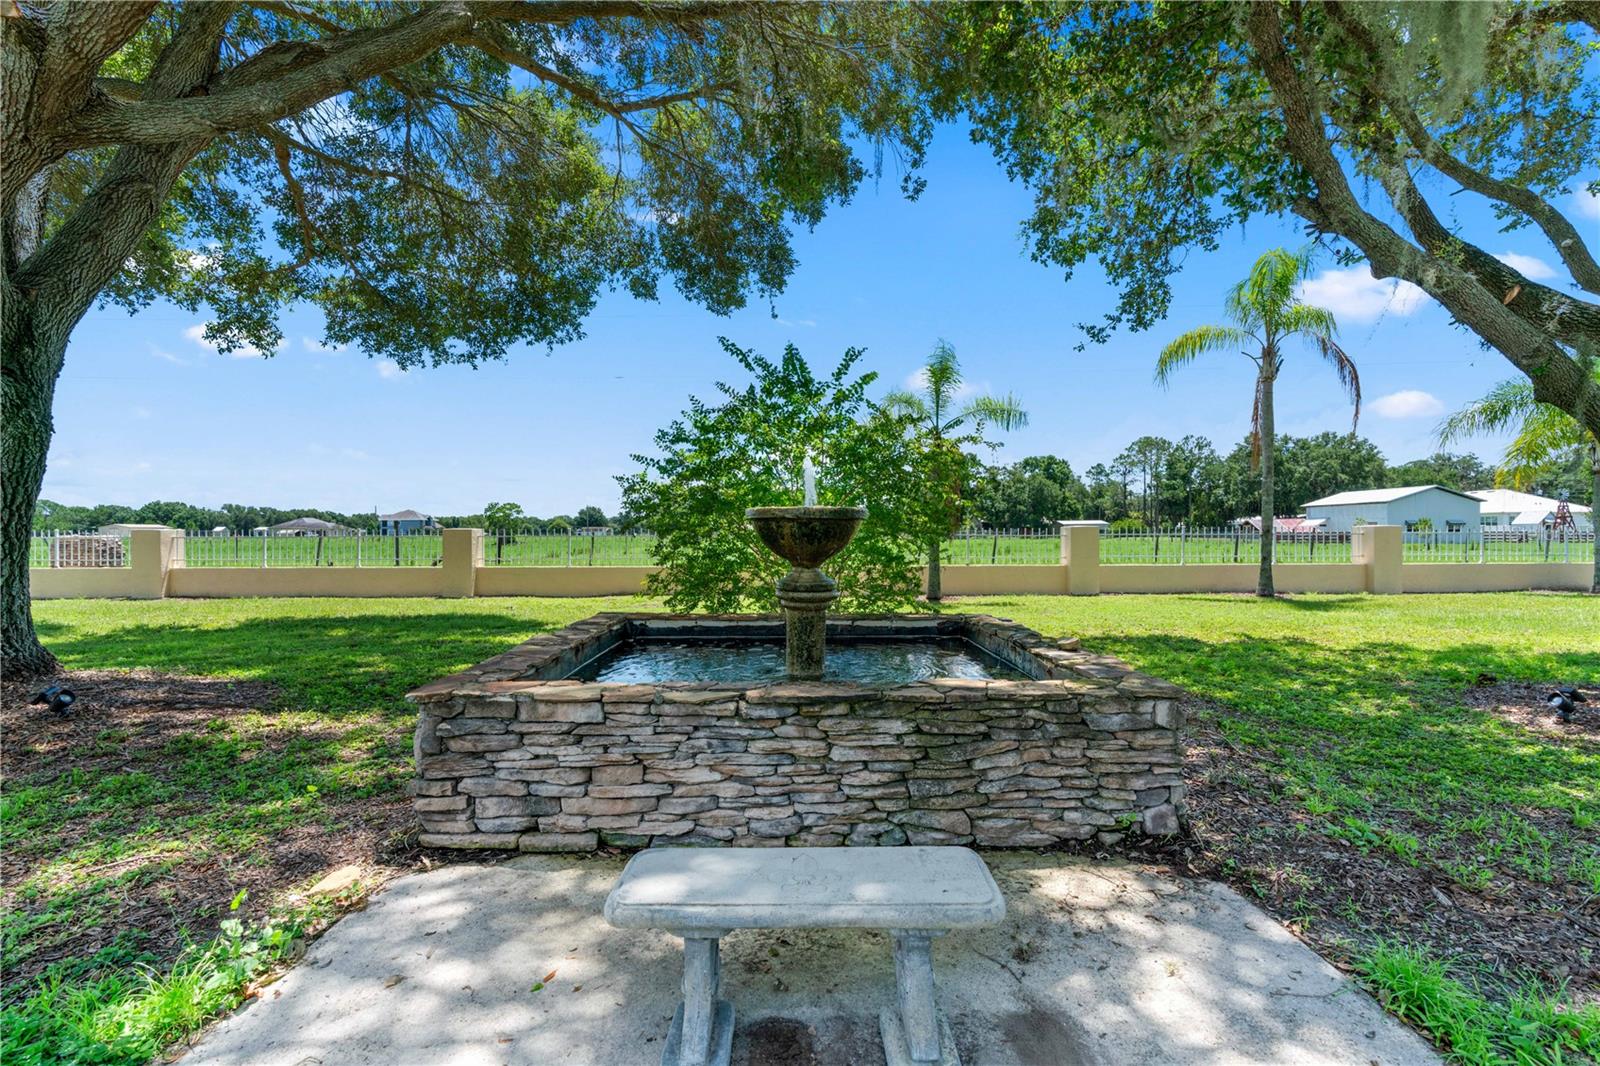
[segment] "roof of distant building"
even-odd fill
[[[1468,494],[1482,502],[1482,510],[1489,513],[1516,513],[1519,523],[1523,513],[1531,511],[1554,511],[1560,501],[1548,497],[1502,488],[1482,490],[1469,490]],[[1581,504],[1569,503],[1569,510],[1574,514],[1590,512],[1590,508]]]
[[[1319,499],[1308,502],[1305,506],[1329,506],[1375,504],[1385,504],[1432,489],[1437,490],[1478,502],[1476,498],[1465,493],[1434,484],[1426,485],[1364,490],[1354,490],[1338,493]]]
[[[432,521],[432,516],[424,514],[412,509],[406,509],[390,514],[385,514],[378,516],[381,521]]]

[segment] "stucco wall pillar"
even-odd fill
[[[1352,531],[1352,561],[1365,566],[1366,592],[1378,594],[1396,594],[1403,591],[1402,572],[1403,548],[1402,527],[1395,525],[1369,525],[1357,525]]]
[[[1071,595],[1098,595],[1100,591],[1099,552],[1101,522],[1061,521],[1060,525],[1060,564],[1067,568],[1067,592]]]
[[[174,565],[181,565],[183,553],[183,534],[179,531],[167,528],[140,528],[130,531],[129,562],[132,584],[127,596],[136,599],[160,599],[166,595],[166,578],[168,570]]]
[[[454,528],[442,530],[442,566],[444,585],[440,595],[449,598],[475,597],[477,570],[484,565],[483,529]]]

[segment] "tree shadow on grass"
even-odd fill
[[[409,614],[398,612],[393,615],[258,618],[212,626],[165,622],[123,626],[108,632],[88,632],[70,623],[43,621],[36,625],[45,644],[69,667],[130,670],[144,669],[181,674],[259,679],[279,686],[285,708],[338,712],[400,709],[395,704],[409,689],[474,664],[535,635],[558,628],[556,623],[525,617],[473,612]]]
[[[1186,637],[1107,633],[1094,637],[1094,650],[1109,651],[1218,705],[1218,726],[1233,740],[1266,750],[1282,762],[1284,776],[1303,782],[1331,775],[1359,788],[1377,803],[1507,803],[1532,807],[1563,806],[1565,799],[1600,805],[1600,746],[1581,738],[1553,740],[1468,705],[1463,695],[1480,674],[1542,683],[1583,681],[1600,677],[1600,652],[1530,653],[1479,643],[1429,649],[1386,640],[1331,647],[1306,639],[1249,637],[1210,641]]]

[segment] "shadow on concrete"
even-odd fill
[[[1011,910],[1002,926],[948,936],[935,944],[941,1001],[967,1066],[1095,1066],[1125,1063],[1436,1063],[1427,1045],[1266,916],[1220,885],[1171,880],[1135,868],[1025,852],[987,855]],[[622,864],[619,859],[537,857],[493,867],[457,866],[399,880],[321,939],[302,963],[252,1005],[218,1025],[186,1058],[195,1064],[405,1063],[654,1064],[678,995],[682,953],[667,934],[613,930],[600,917],[600,906]],[[724,940],[723,992],[738,1012],[733,1061],[744,1066],[801,1063],[829,1066],[882,1063],[876,1013],[894,1000],[889,938],[875,931],[738,931]]]

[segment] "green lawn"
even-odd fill
[[[281,854],[286,838],[313,850],[361,833],[379,850],[404,827],[412,748],[406,689],[599,610],[649,606],[644,600],[616,599],[57,601],[35,605],[42,637],[70,669],[151,670],[274,685],[276,699],[256,710],[203,720],[167,734],[106,725],[79,755],[94,768],[18,773],[18,731],[7,736],[7,776],[0,783],[0,850],[7,878],[0,961],[6,971],[5,1058],[62,1039],[62,1025],[90,1044],[132,1048],[106,1061],[130,1062],[230,1001],[209,999],[181,1016],[160,1006],[180,994],[138,972],[166,973],[190,936],[179,974],[250,972],[244,947],[275,914],[279,930],[305,923],[306,913],[279,904],[320,870]],[[1351,960],[1369,959],[1368,973],[1392,973],[1363,953],[1396,928],[1369,892],[1338,903],[1304,879],[1291,848],[1336,848],[1387,873],[1424,874],[1446,887],[1541,922],[1600,894],[1600,745],[1585,739],[1550,738],[1468,706],[1463,695],[1480,674],[1537,683],[1600,680],[1600,603],[1576,593],[1449,596],[1305,596],[1266,602],[1233,596],[1003,597],[960,601],[950,609],[991,612],[1117,655],[1207,700],[1195,726],[1221,735],[1262,783],[1271,812],[1250,840],[1206,844],[1221,875],[1257,895],[1331,953],[1347,938]],[[1582,999],[1596,996],[1593,968],[1571,978]],[[1471,984],[1485,975],[1470,959],[1451,972]],[[228,917],[244,917],[244,931],[213,940]],[[227,908],[242,887],[249,893],[236,915]],[[28,1000],[39,976],[55,985]]]

